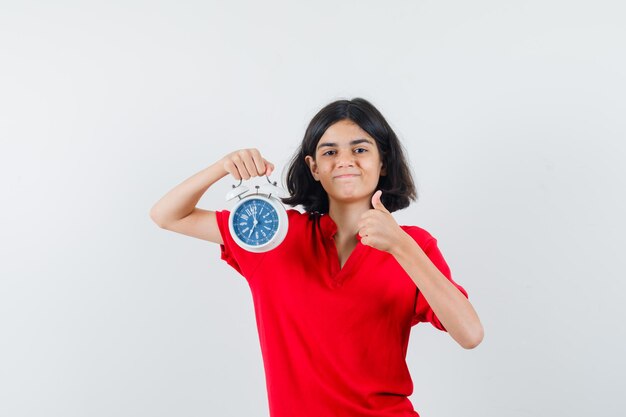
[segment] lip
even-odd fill
[[[332,177],[335,179],[337,179],[350,178],[359,176],[359,174],[341,174],[343,175],[339,175]]]

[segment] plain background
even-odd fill
[[[190,416],[268,416],[265,383],[251,297],[245,280],[219,259],[219,246],[159,229],[149,218],[150,207],[171,188],[236,148],[256,147],[282,171],[301,140],[309,120],[324,105],[338,98],[365,97],[382,111],[406,147],[418,186],[419,202],[395,215],[399,223],[419,225],[434,234],[457,282],[466,287],[487,331],[483,343],[473,351],[460,348],[448,335],[424,324],[413,328],[407,359],[416,388],[411,399],[421,416],[622,416],[626,405],[623,394],[625,328],[624,281],[626,154],[626,7],[620,1],[319,1],[201,1],[37,2],[0,1],[0,159],[2,248],[0,300],[0,415],[10,417]],[[233,181],[223,179],[201,199],[199,208],[229,208],[223,197]]]

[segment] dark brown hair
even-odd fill
[[[286,184],[291,197],[281,199],[284,203],[293,206],[302,205],[307,212],[328,213],[329,207],[328,196],[320,183],[314,179],[305,160],[305,156],[309,155],[315,158],[316,147],[322,135],[333,124],[342,120],[349,120],[355,123],[375,140],[386,172],[386,176],[380,176],[377,188],[383,191],[381,199],[384,206],[391,212],[408,207],[411,201],[417,201],[417,194],[410,170],[406,160],[402,146],[397,137],[381,113],[370,103],[366,100],[361,98],[355,98],[351,100],[338,100],[327,105],[314,116],[306,130],[302,143],[290,162],[287,174]]]

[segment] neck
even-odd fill
[[[349,240],[357,240],[356,235],[358,232],[358,223],[362,214],[369,210],[371,207],[369,201],[364,202],[346,203],[338,203],[330,201],[329,204],[329,215],[337,226],[337,233],[335,239],[344,241]]]

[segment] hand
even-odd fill
[[[365,245],[370,246],[382,251],[390,252],[394,246],[400,242],[403,236],[403,231],[399,226],[389,211],[385,208],[380,199],[383,191],[377,190],[372,197],[372,204],[373,208],[364,213],[361,217],[358,224],[358,233],[361,238],[361,243]]]
[[[238,180],[243,179],[247,180],[248,179],[259,176],[268,176],[274,171],[274,164],[263,158],[258,150],[253,148],[254,149],[243,149],[232,152],[222,158],[221,162],[225,170]]]

